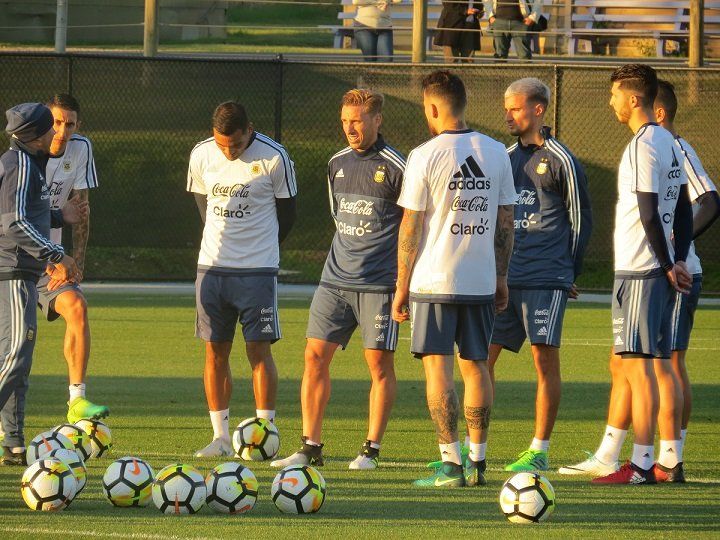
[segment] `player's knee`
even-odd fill
[[[83,295],[73,291],[68,291],[57,297],[55,304],[55,310],[65,319],[68,324],[79,325],[84,325],[87,321],[87,303]]]

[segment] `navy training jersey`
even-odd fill
[[[508,274],[508,285],[517,288],[554,288],[569,289],[581,271],[583,256],[589,240],[592,226],[592,219],[587,180],[582,166],[566,147],[550,136],[548,128],[544,128],[545,143],[540,146],[533,145],[523,146],[519,141],[508,149],[518,198],[515,208],[515,231],[513,251]]]
[[[331,212],[337,228],[321,277],[321,284],[341,289],[368,292],[385,292],[394,291],[397,274],[397,243],[399,226],[404,212],[396,203],[401,190],[405,161],[403,156],[384,142],[380,134],[375,144],[363,153],[347,147],[333,156],[328,163],[328,182]]]

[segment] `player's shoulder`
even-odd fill
[[[329,168],[335,166],[348,160],[348,158],[352,156],[351,151],[352,153],[352,148],[348,146],[333,154],[328,161]]]
[[[557,139],[553,137],[549,137],[545,139],[545,147],[548,153],[556,162],[559,167],[570,167],[578,163],[578,161],[576,157],[568,147]]]
[[[91,140],[86,136],[78,133],[74,133],[71,137],[69,141],[69,144],[80,144],[85,145],[92,146]]]
[[[210,137],[206,139],[199,142],[195,145],[191,151],[191,156],[195,155],[199,155],[207,152],[207,151],[213,147],[208,143],[214,142],[214,137]]]
[[[378,155],[392,167],[397,168],[400,172],[404,171],[406,163],[405,157],[397,150],[393,147],[386,143],[385,143],[378,153]]]
[[[254,141],[258,143],[258,149],[269,156],[281,154],[283,157],[287,157],[287,151],[284,146],[268,136],[260,132],[255,131],[253,135]]]

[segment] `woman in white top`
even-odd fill
[[[358,6],[356,16],[354,20],[355,38],[360,49],[366,61],[392,61],[393,53],[393,38],[392,23],[390,13],[390,3],[400,3],[403,0],[352,0],[353,5]]]

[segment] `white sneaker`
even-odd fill
[[[354,460],[349,463],[349,470],[370,470],[378,468],[378,458],[371,458],[361,454],[357,456]]]
[[[310,459],[305,453],[297,452],[292,454],[286,458],[272,461],[270,466],[276,468],[283,468],[292,465],[310,465]]]
[[[222,438],[215,439],[203,449],[197,451],[193,456],[202,458],[207,457],[216,457],[233,456],[234,452],[230,440]]]
[[[589,457],[584,461],[574,465],[560,468],[558,472],[565,475],[587,475],[595,477],[606,476],[615,472],[619,469],[619,463],[615,462],[611,464],[607,464],[601,461],[593,454],[586,451]]]

